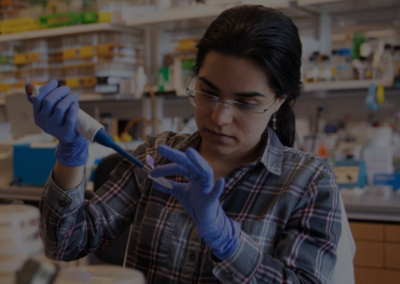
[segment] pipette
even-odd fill
[[[111,136],[105,131],[103,125],[83,111],[79,109],[77,121],[75,126],[75,130],[84,137],[90,141],[95,142],[106,147],[111,148],[123,156],[149,174],[148,177],[154,180],[160,184],[168,188],[172,188],[172,186],[167,179],[163,178],[155,178],[151,177],[149,173],[153,169],[148,165],[146,165],[123,148],[115,142]],[[36,97],[39,93],[40,85],[30,84],[28,87],[28,92],[32,98]]]

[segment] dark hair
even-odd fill
[[[266,71],[270,86],[276,93],[277,98],[285,95],[289,95],[276,114],[276,133],[283,145],[292,147],[295,139],[295,119],[292,107],[300,94],[301,86],[301,60],[302,48],[298,30],[292,20],[279,11],[259,5],[239,5],[224,11],[212,22],[197,45],[198,51],[196,60],[193,70],[194,75],[198,75],[200,69],[204,62],[206,55],[211,51],[242,58],[248,58],[257,64]],[[272,128],[272,118],[268,124]]]

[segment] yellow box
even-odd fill
[[[66,49],[68,50],[63,50],[63,58],[66,59],[76,59],[78,55],[78,49]]]
[[[98,22],[111,22],[111,12],[98,12]]]
[[[88,77],[84,78],[84,86],[82,87],[94,87],[97,83],[97,78],[95,77]]]
[[[30,62],[40,61],[40,53],[28,53],[27,56],[27,60],[30,64]]]
[[[75,77],[76,78],[71,77],[69,78],[65,78],[65,82],[68,87],[73,88],[84,88],[93,87],[97,84],[97,80],[96,77],[79,77],[81,78]]]
[[[12,87],[12,84],[2,83],[0,83],[0,92],[5,92],[9,91]]]
[[[28,63],[28,61],[27,54],[15,54],[14,57],[14,64],[17,65],[23,65]]]
[[[80,78],[65,78],[65,82],[66,86],[70,87],[71,88],[76,88],[80,87]]]
[[[36,18],[18,18],[9,20],[1,21],[0,22],[0,32],[3,34],[17,33],[20,32],[31,31],[40,29],[39,20]]]
[[[84,46],[79,48],[79,57],[82,58],[89,58],[94,56],[94,46]]]
[[[118,46],[117,44],[113,43],[105,43],[101,44],[98,44],[97,47],[97,55],[100,57],[109,57],[114,56],[114,52],[113,49]]]
[[[187,39],[179,40],[178,43],[178,47],[175,49],[180,50],[187,50],[189,51],[196,50],[196,45],[199,41],[201,39],[197,38],[189,38]]]

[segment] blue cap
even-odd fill
[[[351,49],[347,48],[342,48],[344,49],[339,49],[338,52],[339,55],[351,55]]]

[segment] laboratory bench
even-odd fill
[[[388,195],[366,194],[360,194],[354,195],[346,194],[342,194],[342,198],[345,206],[348,218],[352,222],[365,222],[388,223],[398,223],[400,227],[400,192]],[[4,169],[0,174],[0,197],[18,199],[29,201],[39,201],[44,187],[37,186],[17,185],[10,185],[12,178],[12,168],[8,169]]]
[[[378,283],[393,284],[400,283],[400,193],[386,194],[388,195],[366,194],[360,194],[354,195],[342,194],[342,198],[345,206],[351,229],[356,245],[356,253],[354,259],[354,268],[356,284],[374,284]]]
[[[353,222],[359,221],[362,222],[375,222],[398,223],[400,227],[400,192],[387,195],[361,194],[356,195],[342,194],[342,198],[347,212],[348,219]],[[0,174],[0,197],[34,201],[39,201],[44,187],[39,186],[17,185],[10,185],[12,178],[12,168],[8,169],[4,169]]]
[[[400,193],[395,193],[388,195],[366,194],[349,195],[351,194],[342,194],[342,198],[345,206],[351,229],[357,247],[354,262],[355,276],[357,284],[374,284],[378,283],[393,284],[399,284],[400,274]],[[9,184],[12,179],[12,169],[1,172],[0,177],[0,198],[6,198],[21,199],[28,203],[38,202],[44,187],[11,185]]]

